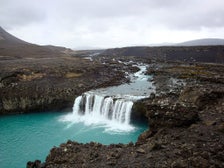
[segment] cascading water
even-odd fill
[[[134,127],[130,125],[131,111],[133,105],[133,101],[129,100],[107,96],[102,95],[98,95],[90,92],[85,92],[82,96],[78,96],[75,100],[73,108],[73,113],[62,120],[67,121],[72,121],[75,123],[82,122],[86,124],[87,125],[102,126],[107,128],[106,130],[117,132],[123,131],[130,131],[134,129]]]
[[[139,67],[139,71],[131,75],[130,76],[131,83],[127,84],[94,90],[84,93],[80,96],[76,98],[74,104],[73,109],[73,113],[65,116],[62,120],[67,121],[72,124],[72,123],[76,124],[81,122],[87,125],[91,125],[91,127],[101,127],[105,128],[105,131],[109,130],[111,134],[111,132],[130,132],[136,128],[130,124],[131,112],[132,107],[134,102],[140,99],[149,97],[151,93],[155,92],[155,88],[153,84],[150,80],[151,76],[145,75],[146,69],[146,65],[134,65]]]
[[[0,150],[0,158],[0,167],[18,167],[18,165],[25,165],[27,160],[33,160],[37,158],[44,160],[49,151],[52,146],[58,146],[61,142],[65,142],[69,139],[82,143],[88,143],[92,141],[101,143],[107,145],[117,143],[123,143],[136,142],[140,133],[147,129],[148,125],[145,123],[130,123],[130,118],[133,102],[140,99],[148,97],[155,89],[152,82],[151,77],[144,74],[146,67],[145,65],[135,65],[139,67],[140,71],[134,74],[129,75],[131,82],[127,84],[94,90],[85,93],[81,96],[77,97],[74,102],[73,113],[68,113],[64,114],[58,113],[43,113],[25,114],[0,117],[0,133],[1,137]]]
[[[84,115],[88,117],[88,115],[93,117],[96,116],[100,116],[100,117],[105,119],[106,120],[110,120],[117,123],[129,125],[130,121],[131,110],[134,102],[123,99],[119,99],[115,100],[111,97],[106,97],[89,93],[86,93],[76,98],[73,109],[73,114],[80,117]]]

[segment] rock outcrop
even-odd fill
[[[135,115],[133,116],[139,119],[147,118],[150,128],[140,135],[136,143],[103,145],[95,142],[84,144],[71,141],[62,144],[58,147],[54,147],[50,152],[46,159],[44,167],[49,168],[65,167],[69,168],[76,167],[165,167],[223,167],[224,163],[223,157],[224,139],[224,85],[219,82],[214,82],[214,80],[201,80],[200,74],[183,78],[182,67],[178,67],[174,64],[169,64],[158,69],[150,67],[154,74],[154,81],[157,87],[157,93],[149,98],[136,103],[134,107]],[[218,75],[216,69],[213,65],[203,65],[208,66],[204,71],[208,70],[222,78],[224,73]],[[219,71],[224,72],[224,69],[221,65]],[[173,82],[177,85],[169,85],[169,82]],[[184,75],[189,74],[185,70]],[[184,65],[188,67],[192,65]]]
[[[102,55],[109,56],[120,57],[124,56],[129,57],[133,57],[133,56],[152,60],[163,61],[179,61],[189,63],[189,62],[196,63],[194,62],[215,63],[224,63],[224,49],[223,51],[224,45],[219,45],[221,46],[173,46],[151,47],[142,46],[130,47],[126,47],[120,48],[108,49],[101,53]]]
[[[135,104],[132,119],[137,120],[147,120],[149,124],[149,129],[140,135],[136,143],[103,145],[95,142],[85,144],[74,142],[70,140],[51,150],[44,163],[39,160],[27,163],[27,168],[42,168],[107,167],[177,167],[196,167],[200,168],[207,167],[224,167],[224,67],[220,63],[224,63],[224,53],[223,46],[177,47],[131,47],[101,51],[100,55],[89,60],[78,57],[73,57],[74,52],[63,47],[41,46],[25,42],[7,33],[0,26],[0,114],[12,114],[22,112],[57,110],[71,107],[76,96],[88,90],[103,87],[120,84],[129,80],[124,77],[126,72],[133,72],[137,69],[118,61],[133,62],[142,62],[150,64],[148,72],[154,76],[153,81],[156,86],[156,93],[149,98]],[[219,63],[220,64],[200,64],[196,62]],[[85,57],[85,51],[80,54]]]
[[[71,108],[76,97],[86,91],[97,88],[120,84],[126,80],[124,72],[117,71],[114,67],[119,68],[120,65],[113,65],[113,67],[108,66],[95,62],[93,62],[79,58],[72,58],[66,59],[50,59],[49,62],[44,59],[39,59],[35,64],[30,62],[30,65],[26,65],[28,61],[21,63],[21,60],[16,60],[12,63],[5,64],[5,61],[0,61],[1,70],[0,75],[0,114],[18,113],[22,112],[39,111],[60,110],[66,108]]]

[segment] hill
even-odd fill
[[[106,56],[113,56],[117,57],[128,56],[134,56],[140,58],[146,58],[150,60],[171,61],[175,61],[194,62],[215,63],[224,63],[224,46],[174,46],[152,47],[148,47],[142,46],[144,47],[139,46],[141,47],[128,47],[120,48],[108,49],[104,51],[101,55]]]
[[[54,46],[51,45],[43,46],[38,45],[29,43],[18,38],[12,35],[6,31],[1,27],[0,28],[0,59],[9,59],[27,58],[38,58],[55,57],[63,55],[66,53],[71,51],[71,50],[64,47]]]
[[[28,43],[10,34],[6,31],[0,26],[0,43],[1,45],[6,44],[28,44]]]
[[[212,38],[207,38],[205,39],[200,39],[188,41],[176,44],[178,45],[176,46],[204,46],[219,45],[224,45],[224,39]]]

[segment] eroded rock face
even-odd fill
[[[133,118],[141,119],[143,114],[147,119],[151,128],[140,135],[136,143],[111,145],[107,146],[92,142],[93,143],[83,144],[70,141],[52,149],[46,160],[45,168],[49,168],[66,167],[70,168],[75,167],[159,167],[199,167],[224,167],[223,153],[224,145],[224,107],[223,84],[214,82],[214,80],[206,81],[194,77],[185,79],[186,84],[177,86],[175,90],[170,86],[166,87],[166,83],[171,78],[177,78],[183,76],[182,66],[180,72],[175,65],[170,65],[153,70],[155,77],[154,79],[156,86],[160,86],[157,90],[157,94],[148,99],[143,100],[139,102],[133,107],[135,112]],[[210,72],[213,68],[209,66],[208,68]],[[215,67],[212,73],[216,72]],[[140,114],[136,114],[139,110]],[[222,70],[219,67],[219,72]]]
[[[124,72],[117,70],[123,67],[119,64],[113,64],[113,66],[104,65],[96,61],[91,61],[73,57],[67,57],[63,58],[54,58],[48,59],[40,58],[36,58],[35,63],[33,60],[17,59],[13,61],[0,60],[0,65],[1,69],[0,76],[0,115],[3,114],[24,113],[29,112],[39,111],[60,110],[66,108],[72,108],[76,96],[80,95],[84,92],[93,89],[121,84],[127,80],[124,76]]]
[[[113,60],[112,55],[122,61],[129,61],[151,63],[147,73],[154,74],[154,82],[156,86],[156,94],[149,99],[143,101],[137,106],[135,106],[135,113],[133,119],[139,118],[140,120],[146,117],[150,125],[150,129],[143,133],[139,138],[137,143],[121,144],[112,145],[107,146],[92,142],[87,144],[83,144],[70,141],[52,149],[46,159],[46,163],[42,165],[39,160],[27,163],[27,167],[57,168],[92,167],[156,167],[160,168],[165,167],[224,167],[224,94],[224,65],[203,64],[195,63],[195,61],[219,63],[223,63],[223,46],[187,47],[134,47],[106,50],[103,56],[93,61],[83,59],[71,56],[68,49],[50,46],[45,47],[29,44],[12,36],[0,28],[2,38],[0,50],[0,114],[10,114],[20,112],[41,111],[51,109],[59,109],[72,106],[75,97],[88,90],[100,87],[120,84],[126,81],[124,72],[132,72],[136,70],[132,67],[124,66]],[[193,64],[188,64],[180,62],[168,62],[166,61],[189,61]],[[24,165],[19,165],[19,167],[24,167]]]
[[[200,87],[193,87],[193,86],[185,88],[181,93],[179,99],[180,103],[183,105],[188,106],[192,106],[196,107],[200,109],[203,109],[206,105],[211,104],[215,104],[217,101],[218,100],[224,96],[224,86],[219,84],[214,86],[212,85],[204,85],[203,87],[199,86]]]

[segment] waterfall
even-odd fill
[[[126,83],[118,86],[114,86],[106,88],[102,88],[90,91],[84,93],[80,96],[76,98],[74,104],[73,109],[73,113],[65,116],[62,120],[71,124],[82,123],[85,125],[91,126],[91,128],[100,127],[105,128],[105,131],[114,132],[129,132],[134,130],[135,128],[131,123],[130,125],[132,107],[134,102],[141,99],[150,97],[151,93],[155,93],[156,88],[155,87],[152,80],[148,80],[153,77],[145,74],[148,65],[138,64],[132,66],[136,66],[140,69],[138,72],[129,75],[131,83]]]
[[[97,95],[89,92],[83,94],[83,95],[76,98],[74,103],[73,110],[73,115],[84,116],[89,116],[93,118],[98,117],[115,122],[121,124],[129,125],[130,123],[131,111],[133,104],[133,102],[129,100],[122,99],[118,99],[108,96]]]
[[[78,114],[80,108],[79,107],[80,103],[82,99],[82,96],[78,96],[75,100],[73,108],[73,112],[74,114]]]

